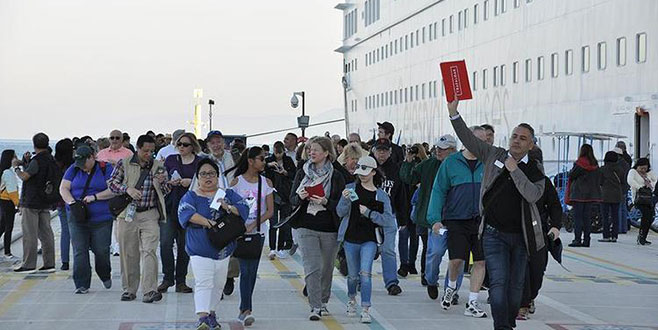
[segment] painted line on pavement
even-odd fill
[[[611,261],[606,260],[598,257],[595,257],[585,253],[575,251],[575,250],[567,248],[563,249],[570,253],[589,258],[600,262],[609,264],[634,271],[643,273],[655,276],[658,276],[658,272],[653,272],[637,268],[623,264]]]
[[[7,295],[0,305],[0,317],[4,315],[10,308],[24,296],[35,286],[40,282],[37,280],[24,280],[17,288]]]
[[[553,308],[565,314],[586,324],[594,324],[599,325],[608,324],[608,323],[588,314],[578,311],[572,306],[568,306],[545,295],[539,295],[536,299],[541,303]]]
[[[588,261],[581,258],[566,255],[563,257],[570,259],[575,260],[594,266],[612,271],[620,273],[627,275],[641,278],[646,280],[650,280],[650,279],[644,276],[638,274],[625,271],[612,266],[609,266],[603,265],[599,263]]]

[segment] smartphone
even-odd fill
[[[347,190],[351,191],[350,192],[350,200],[353,202],[358,200],[359,198],[358,194],[356,193],[354,189],[351,188]]]

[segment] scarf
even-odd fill
[[[580,157],[576,162],[576,165],[580,166],[580,167],[589,172],[596,170],[598,168],[598,164],[592,165],[590,164],[588,159],[584,157]]]
[[[325,198],[328,198],[331,193],[331,183],[333,172],[333,164],[327,159],[321,168],[317,169],[311,161],[307,161],[303,166],[303,170],[305,175],[296,191],[298,193],[307,187],[315,186],[321,183],[325,194]],[[320,211],[326,210],[325,206],[320,204],[310,203],[307,209],[307,213],[315,216]]]

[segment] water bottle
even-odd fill
[[[128,207],[127,206],[125,221],[128,222],[132,222],[134,218],[134,216],[136,212],[136,204],[134,203],[130,203]]]

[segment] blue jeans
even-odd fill
[[[586,202],[573,202],[574,216],[574,240],[578,242],[583,242],[588,245],[590,241],[591,223],[591,210],[594,203]]]
[[[520,305],[524,288],[525,276],[527,265],[527,254],[523,236],[519,233],[503,233],[487,225],[483,234],[483,246],[487,270],[490,281],[489,293],[491,310],[495,329],[511,329],[516,326],[516,318]]]
[[[395,248],[395,239],[397,232],[397,225],[391,225],[383,228],[384,232],[384,240],[381,246],[382,270],[385,287],[388,288],[393,285],[399,284],[399,281],[397,277],[397,262]]]
[[[446,232],[442,235],[434,234],[431,229],[428,232],[428,243],[425,278],[430,286],[438,286],[439,275],[440,271],[440,265],[443,257],[448,249],[447,242],[448,232]],[[460,268],[460,273],[457,279],[457,286],[456,290],[459,291],[464,277],[463,271],[463,267]],[[449,280],[448,271],[446,268],[445,287],[447,287]]]
[[[411,223],[406,226],[400,229],[399,232],[398,249],[400,257],[400,261],[401,265],[407,264],[411,267],[415,267],[418,252],[419,244],[419,237],[416,231],[416,224]]]
[[[95,266],[95,271],[102,282],[111,279],[111,272],[110,249],[113,221],[94,222],[90,222],[82,224],[73,220],[68,223],[68,227],[72,238],[73,250],[73,279],[76,288],[89,288],[91,283],[91,269],[89,253],[90,247],[94,254]]]
[[[629,214],[626,201],[625,200],[619,204],[619,225],[618,232],[621,233],[625,233],[628,231],[629,227]]]
[[[239,262],[240,278],[239,282],[240,292],[240,313],[247,311],[252,311],[252,298],[255,287],[260,259],[246,259],[238,258]],[[264,238],[261,236],[261,251],[264,243]]]
[[[167,222],[160,225],[160,250],[163,276],[163,280],[173,284],[185,284],[185,280],[188,272],[189,257],[185,249],[185,231],[179,223],[177,212],[170,212],[167,217]],[[173,245],[176,240],[177,254],[176,260],[174,260]]]
[[[618,239],[619,221],[619,203],[601,203],[601,210],[603,230],[603,238],[611,238]]]
[[[348,275],[347,279],[348,287],[348,296],[355,299],[357,292],[357,283],[361,283],[361,307],[371,307],[372,277],[372,267],[377,248],[376,242],[369,241],[364,243],[358,244],[348,242],[344,242],[343,247],[345,252],[348,268]]]
[[[65,207],[59,207],[58,210],[58,215],[60,220],[61,234],[60,241],[60,245],[61,259],[62,263],[69,263],[70,259],[70,255],[71,237],[69,230],[68,219],[68,215]]]

